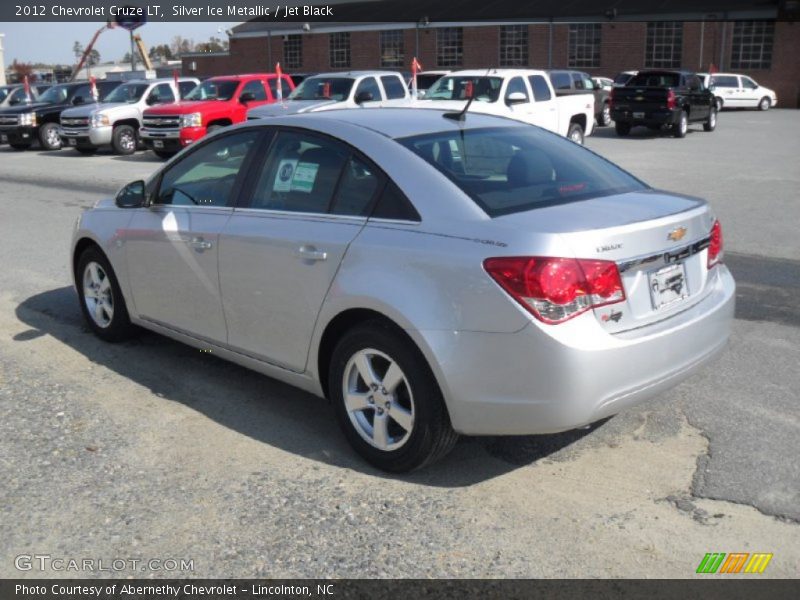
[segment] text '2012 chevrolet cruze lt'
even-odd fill
[[[369,462],[389,471],[409,471],[444,456],[459,435],[509,435],[551,433],[588,425],[637,404],[677,384],[722,351],[731,330],[735,284],[723,262],[722,227],[704,200],[656,190],[590,151],[547,131],[495,116],[400,108],[338,111],[281,117],[224,129],[182,152],[147,181],[135,181],[82,215],[73,234],[72,262],[81,308],[92,331],[109,342],[125,339],[140,325],[330,399],[349,443]]]

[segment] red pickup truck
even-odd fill
[[[180,102],[152,107],[145,110],[139,134],[142,142],[162,158],[166,158],[218,128],[245,121],[248,109],[277,101],[278,76],[274,74],[247,74],[231,76],[218,76],[206,80],[198,86]],[[288,75],[282,75],[280,83],[284,99],[294,88],[294,84]]]

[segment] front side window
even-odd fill
[[[69,95],[70,86],[65,85],[50,87],[39,99],[39,101],[49,103],[62,103],[66,101]]]
[[[351,64],[350,47],[350,32],[330,33],[329,42],[330,64],[331,68],[349,68]]]
[[[600,66],[601,34],[602,29],[600,24],[572,24],[569,26],[568,39],[569,52],[568,61],[568,66],[576,68],[591,68]]]
[[[196,87],[196,83],[192,81],[180,81],[178,85],[179,89],[180,97],[185,99],[188,94]]]
[[[513,77],[509,82],[506,91],[505,99],[509,100],[512,94],[522,94],[527,102],[529,99],[527,89],[523,77]]]
[[[683,23],[676,21],[668,21],[666,22],[647,22],[647,30],[645,60],[645,68],[680,68],[682,59],[682,43]]]
[[[381,79],[386,95],[386,99],[400,99],[405,98],[407,94],[407,90],[402,80],[396,76],[382,76]]]
[[[756,89],[759,85],[751,79],[747,77],[742,77],[741,79],[743,87],[749,89]]]
[[[264,101],[268,100],[266,91],[263,83],[259,80],[251,80],[243,87],[241,94],[250,93],[253,95],[253,101]]]
[[[529,77],[529,81],[534,94],[535,101],[539,102],[551,100],[552,96],[550,89],[544,77],[540,75],[534,75]]]
[[[491,217],[530,210],[543,206],[573,202],[601,196],[647,189],[645,185],[627,173],[569,140],[536,128],[515,126],[503,128],[487,128],[444,132],[398,139],[397,141],[423,158],[457,185]]]
[[[341,173],[350,153],[343,145],[328,139],[302,133],[286,131],[279,133],[271,149],[254,190],[251,204],[251,208],[297,212],[320,213],[328,213]]]
[[[401,30],[389,30],[387,31],[381,31],[379,35],[380,55],[380,66],[390,68],[403,66],[405,61],[404,50],[404,32]]]
[[[231,193],[243,163],[259,134],[257,131],[246,131],[220,137],[203,145],[169,168],[163,176],[154,203],[158,204],[178,206],[211,206],[222,207],[232,205]]]
[[[164,83],[156,86],[151,92],[148,99],[151,104],[164,103],[171,103],[175,101],[175,96],[171,84]]]
[[[355,96],[356,100],[362,94],[368,94],[371,96],[370,101],[377,101],[381,100],[381,94],[377,83],[374,77],[367,77],[360,82],[356,89]]]
[[[439,79],[428,91],[425,96],[425,100],[466,100],[472,96],[479,102],[494,102],[498,99],[503,82],[503,78],[497,77],[469,76],[446,76]]]
[[[437,64],[441,67],[460,67],[463,63],[463,29],[460,27],[445,27],[436,30],[437,58]]]
[[[552,72],[550,75],[551,82],[553,86],[556,90],[569,90],[572,86],[572,82],[569,73],[565,72]]]

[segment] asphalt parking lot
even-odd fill
[[[682,141],[641,129],[622,139],[606,127],[587,140],[588,147],[624,167],[653,186],[708,198],[724,226],[727,262],[738,281],[737,318],[730,346],[718,362],[649,404],[586,430],[539,437],[462,439],[451,455],[426,471],[392,478],[367,466],[347,446],[327,402],[151,333],[119,346],[101,343],[83,326],[68,271],[68,247],[73,224],[79,212],[127,182],[148,175],[162,162],[146,152],[129,157],[0,149],[0,523],[0,577],[80,576],[87,573],[17,570],[15,556],[43,554],[66,559],[192,559],[193,571],[102,572],[95,575],[238,577],[691,577],[706,552],[770,552],[775,555],[762,577],[796,577],[800,571],[800,466],[797,460],[800,431],[800,203],[800,112],[792,110],[722,112],[713,134],[695,125]]]

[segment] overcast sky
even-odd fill
[[[23,62],[73,64],[75,60],[72,50],[73,44],[77,39],[85,47],[102,23],[6,23],[0,23],[0,32],[5,34],[4,44],[6,67],[16,58]],[[151,22],[137,30],[148,47],[170,42],[177,35],[192,39],[196,42],[208,40],[212,36],[225,38],[224,31],[239,23],[201,22]],[[112,29],[101,34],[95,47],[100,53],[102,61],[121,59],[130,48],[130,43],[127,31],[120,29]]]

